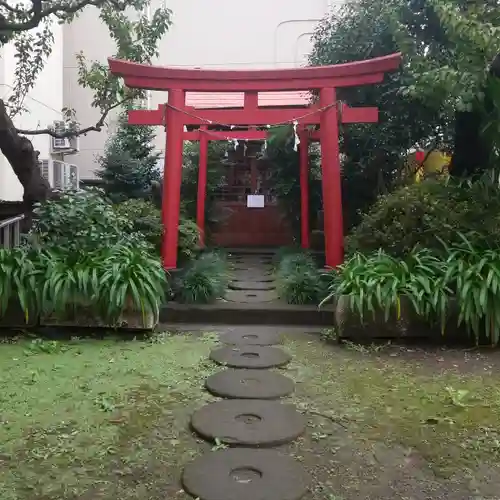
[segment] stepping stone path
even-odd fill
[[[207,405],[193,413],[191,420],[192,428],[202,437],[212,442],[219,441],[231,447],[226,449],[210,452],[196,459],[185,467],[182,478],[184,489],[191,495],[200,500],[299,500],[306,494],[310,479],[303,466],[292,458],[269,448],[293,441],[305,431],[306,421],[293,405],[275,401],[292,393],[294,389],[294,382],[283,375],[263,369],[284,366],[292,357],[280,348],[271,346],[280,343],[281,337],[272,332],[256,333],[229,332],[221,335],[219,340],[227,346],[212,350],[210,357],[216,363],[232,367],[210,376],[206,381],[206,387],[212,394],[227,398]]]
[[[275,301],[277,298],[272,266],[272,257],[263,255],[230,255],[229,260],[233,268],[232,272],[233,278],[229,285],[226,296],[226,300],[230,302],[245,303],[262,303]]]

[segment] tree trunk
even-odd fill
[[[469,177],[479,173],[488,167],[490,162],[492,145],[489,142],[482,131],[484,124],[484,117],[488,115],[494,108],[491,96],[489,94],[489,89],[485,87],[483,90],[485,95],[483,103],[483,110],[479,107],[467,112],[456,112],[455,120],[454,150],[450,166],[450,174],[457,177]],[[495,78],[500,78],[500,55],[498,53],[490,67],[489,74]]]
[[[51,188],[48,182],[42,176],[38,160],[39,152],[33,149],[33,145],[30,140],[23,136],[19,135],[11,119],[8,114],[4,101],[0,99],[0,149],[12,167],[13,170],[23,187],[24,191],[23,199],[26,214],[30,214],[33,203],[47,200],[51,195]]]

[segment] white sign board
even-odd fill
[[[264,208],[265,204],[265,199],[264,195],[248,195],[247,198],[247,208]]]

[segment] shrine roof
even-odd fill
[[[187,92],[186,97],[186,105],[201,109],[228,108],[242,108],[244,105],[244,93],[217,93],[195,92]],[[258,105],[262,107],[307,106],[311,101],[311,93],[302,91],[289,91],[287,92],[262,92],[258,94]]]

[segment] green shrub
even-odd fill
[[[131,199],[124,202],[114,205],[114,209],[119,216],[131,222],[133,232],[142,234],[149,243],[160,253],[163,233],[163,227],[161,219],[161,211],[150,201],[139,199]]]
[[[30,321],[33,314],[36,315],[40,307],[41,287],[41,279],[44,273],[39,264],[39,254],[36,252],[29,253],[27,248],[16,248],[14,249],[0,249],[0,317],[4,316],[11,305],[15,304],[19,305],[24,314],[26,324]]]
[[[483,246],[475,245],[465,235],[460,235],[461,242],[447,247],[446,272],[444,278],[446,284],[452,289],[454,296],[458,299],[459,313],[458,323],[465,324],[477,343],[483,334],[490,340],[492,345],[498,345],[500,336],[500,247],[487,248]]]
[[[115,205],[115,209],[118,214],[132,222],[133,232],[143,234],[147,242],[153,246],[158,253],[161,253],[161,248],[163,236],[163,225],[161,219],[161,210],[157,208],[153,202],[139,199],[132,199]],[[179,264],[181,265],[195,258],[199,251],[199,246],[200,236],[198,227],[195,221],[181,216],[179,223],[179,238],[178,242]]]
[[[272,261],[276,270],[278,268],[284,259],[290,256],[294,256],[303,253],[302,249],[298,246],[285,246],[287,247],[282,247],[278,249],[278,250],[274,255]]]
[[[69,255],[84,250],[88,252],[99,251],[115,245],[127,245],[131,247],[153,249],[159,254],[161,249],[163,230],[160,210],[149,200],[133,199],[114,205],[108,202],[99,190],[62,194],[59,198],[37,205],[34,212],[34,226],[29,237],[32,243],[41,248],[65,248]],[[178,247],[180,264],[193,259],[199,251],[199,231],[195,222],[181,217],[179,224],[179,240]]]
[[[71,193],[62,193],[58,199],[50,200],[35,206],[34,213],[34,222],[30,237],[31,241],[45,249],[52,247],[64,249],[69,253],[84,251],[90,252],[98,249],[103,249],[121,243],[141,244],[142,237],[133,232],[132,220],[114,210],[112,205],[106,201],[98,190]]]
[[[391,311],[396,311],[397,316],[401,315],[401,299],[407,299],[414,312],[421,318],[441,324],[443,334],[452,307],[458,308],[457,326],[464,325],[476,342],[485,337],[494,345],[499,344],[500,332],[500,246],[489,248],[472,243],[473,239],[458,233],[458,243],[442,246],[439,252],[416,248],[403,260],[381,251],[368,255],[356,254],[331,275],[330,292],[323,302],[329,300],[335,296],[348,295],[350,308],[363,320],[366,314],[382,310],[387,320]]]
[[[200,234],[199,229],[195,221],[187,218],[181,217],[179,224],[179,237],[178,244],[179,260],[181,265],[194,259],[198,254],[200,250]]]
[[[392,310],[396,310],[399,317],[401,309],[401,298],[405,297],[410,301],[417,314],[428,319],[445,318],[449,298],[451,291],[444,280],[446,265],[446,261],[439,256],[426,249],[415,248],[404,260],[392,256],[381,250],[371,255],[356,254],[336,270],[331,272],[329,292],[324,302],[330,300],[335,296],[350,295],[350,306],[363,320],[366,313],[374,314],[378,310],[383,310],[387,321]]]
[[[92,252],[69,252],[64,247],[38,251],[27,248],[0,251],[0,316],[5,314],[9,303],[17,302],[24,312],[27,322],[30,314],[55,315],[63,318],[82,307],[91,314],[113,324],[123,311],[132,309],[139,311],[144,315],[149,312],[157,315],[159,306],[164,299],[166,284],[166,276],[159,259],[152,256],[147,249],[125,245],[116,245],[105,249]]]
[[[200,257],[189,264],[179,282],[176,293],[176,297],[180,302],[189,303],[209,303],[219,298],[224,297],[229,280],[228,265],[227,261],[218,253],[211,252],[201,254]]]
[[[277,290],[279,297],[286,301],[287,303],[300,305],[307,304],[317,304],[321,298],[324,289],[322,277],[312,256],[303,252],[295,253],[283,250],[282,255],[283,256],[276,269],[276,276]]]
[[[391,255],[401,257],[408,255],[417,244],[425,248],[442,250],[440,239],[448,243],[459,243],[458,233],[469,234],[475,230],[478,238],[487,240],[493,244],[500,245],[500,192],[497,175],[493,172],[489,172],[480,179],[471,183],[459,183],[452,180],[448,182],[432,179],[404,187],[380,198],[346,240],[346,247],[349,254],[357,252],[375,252],[381,248]]]
[[[302,270],[317,270],[317,266],[316,263],[311,255],[302,251],[297,253],[293,253],[285,254],[280,262],[278,266],[277,273],[278,277],[285,275],[293,271]]]
[[[158,318],[160,305],[165,299],[165,293],[167,281],[161,261],[144,250],[125,247],[118,247],[111,250],[109,254],[101,261],[102,269],[98,292],[101,305],[101,315],[106,318],[118,318],[125,309],[142,312],[144,324],[146,314],[152,314]]]
[[[153,184],[160,180],[160,172],[157,166],[160,154],[156,153],[154,144],[155,134],[154,128],[149,126],[130,126],[128,122],[127,109],[119,114],[116,132],[110,137],[106,144],[104,154],[98,158],[100,167],[95,174],[103,181],[104,189],[108,198],[117,203],[133,198],[145,198],[150,196]]]

